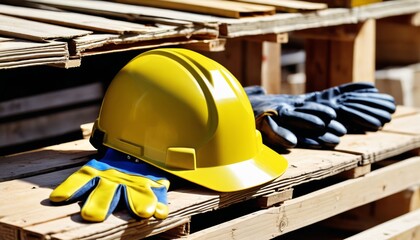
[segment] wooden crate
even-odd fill
[[[181,181],[173,185],[168,194],[170,213],[167,219],[159,221],[154,219],[134,220],[123,210],[114,213],[105,222],[96,224],[84,222],[79,215],[80,205],[76,203],[62,206],[52,206],[47,199],[51,190],[93,156],[95,151],[86,139],[75,141],[27,152],[6,156],[0,158],[1,176],[0,188],[2,193],[0,197],[1,202],[0,235],[2,240],[17,239],[112,239],[116,238],[135,239],[151,236],[158,238],[219,239],[243,239],[259,237],[266,239],[285,234],[348,210],[390,195],[420,183],[418,176],[420,169],[420,157],[410,157],[392,165],[376,169],[369,167],[390,157],[409,152],[420,147],[420,131],[407,122],[417,122],[420,118],[420,111],[400,107],[391,123],[381,131],[367,134],[343,136],[342,142],[334,151],[294,149],[283,155],[288,159],[290,166],[284,175],[269,183],[247,190],[229,193],[218,193]],[[302,189],[305,185],[315,183],[323,179],[335,179],[327,185],[313,188],[305,193],[294,193],[293,189]]]

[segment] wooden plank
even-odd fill
[[[356,207],[392,194],[419,183],[418,173],[420,170],[420,157],[414,157],[372,172],[364,177],[347,180],[293,199],[286,201],[280,206],[258,211],[219,225],[214,226],[198,232],[191,234],[188,239],[231,239],[254,238],[272,238],[311,224]]]
[[[162,30],[153,26],[148,26],[143,24],[125,21],[111,19],[97,16],[63,11],[54,11],[24,7],[22,7],[0,4],[0,13],[3,14],[36,21],[54,24],[64,26],[95,31],[120,34],[139,33],[144,33],[159,32]]]
[[[0,173],[0,182],[15,179],[27,177],[50,172],[79,165],[87,161],[87,158],[96,153],[96,149],[86,140],[76,140],[76,141],[55,145],[31,151],[4,156],[0,156],[0,167],[2,170]]]
[[[382,129],[386,132],[401,133],[409,135],[413,135],[418,136],[420,135],[420,127],[418,123],[419,123],[420,119],[420,113],[416,112],[418,113],[404,117],[394,118],[391,122],[386,124]]]
[[[193,44],[204,45],[213,41],[217,42],[217,40],[206,40],[190,39],[185,36],[182,36],[178,38],[171,38],[150,40],[131,43],[123,44],[112,45],[107,42],[102,46],[89,49],[85,49],[79,53],[82,57],[85,56],[89,56],[101,54],[120,52],[126,51],[137,50],[149,49],[162,47],[173,46],[180,46],[189,44]]]
[[[117,0],[117,2],[125,3],[142,5],[161,8],[172,9],[176,10],[200,13],[215,15],[225,17],[239,18],[244,17],[263,15],[271,15],[275,13],[275,8],[271,6],[255,4],[240,2],[220,0],[189,1],[183,0]]]
[[[116,17],[125,18],[131,20],[137,20],[148,21],[165,24],[173,25],[192,26],[192,23],[200,23],[209,26],[217,27],[217,18],[212,16],[201,14],[185,12],[159,8],[155,8],[143,6],[113,2],[103,1],[76,0],[72,1],[48,0],[28,0],[31,2],[49,5],[63,9],[71,10],[98,15]]]
[[[276,11],[289,12],[295,12],[312,11],[325,9],[327,8],[327,4],[323,3],[315,3],[307,1],[289,0],[284,0],[280,1],[274,0],[235,0],[237,1],[246,2],[256,4],[267,5],[276,7]]]
[[[80,130],[80,124],[93,121],[97,118],[100,106],[98,105],[93,105],[75,109],[59,112],[11,122],[2,123],[0,126],[0,146],[4,147],[8,147],[33,141],[55,137]]]
[[[360,164],[363,165],[368,164],[385,159],[389,157],[397,155],[416,148],[420,147],[419,137],[417,136],[387,132],[383,131],[379,131],[377,132],[368,132],[365,134],[347,134],[340,139],[340,143],[336,146],[335,150],[357,154],[361,154],[362,158]]]
[[[348,240],[376,239],[378,240],[393,239],[397,239],[416,240],[420,239],[420,209],[412,212],[408,213],[389,221],[381,224],[370,229],[357,234],[345,239]]]
[[[47,40],[56,39],[68,39],[79,36],[87,35],[93,33],[91,31],[76,29],[65,27],[33,21],[23,19],[4,15],[0,15],[0,20],[2,23],[0,26],[0,33],[5,36],[20,38],[33,41],[44,42]]]
[[[98,82],[71,88],[56,91],[37,95],[0,102],[0,118],[2,118],[44,110],[73,105],[78,103],[101,100],[103,96],[103,87],[101,83]]]

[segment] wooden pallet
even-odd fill
[[[37,150],[1,157],[0,162],[2,173],[0,187],[2,193],[0,197],[0,235],[2,240],[17,239],[111,239],[116,238],[137,239],[149,236],[160,238],[173,238],[180,237],[192,239],[225,239],[270,238],[287,233],[337,214],[400,191],[420,183],[418,176],[420,169],[420,157],[411,157],[388,166],[374,170],[370,169],[358,175],[348,174],[361,166],[374,164],[392,156],[398,155],[420,147],[420,136],[415,129],[410,129],[406,123],[420,120],[420,113],[416,110],[400,108],[391,124],[381,131],[364,135],[349,135],[343,137],[343,144],[333,151],[294,149],[284,155],[288,160],[290,165],[285,174],[271,182],[251,189],[229,193],[218,193],[181,181],[168,192],[170,215],[166,220],[158,221],[153,219],[136,221],[132,219],[128,213],[122,210],[113,214],[104,223],[94,224],[84,222],[79,216],[80,204],[75,204],[60,206],[52,206],[47,199],[52,189],[92,157],[95,151],[86,139],[66,143]],[[294,195],[293,190],[312,183],[339,175],[338,181],[326,186],[312,190],[302,195]],[[217,216],[234,216],[234,219],[224,219],[221,223]],[[207,222],[212,225],[202,227]]]

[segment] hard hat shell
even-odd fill
[[[167,48],[150,50],[139,55],[122,68],[109,85],[104,97],[99,115],[95,122],[91,140],[93,145],[101,144],[133,156],[179,177],[213,190],[227,192],[250,188],[273,180],[285,172],[288,164],[285,158],[263,144],[260,132],[255,127],[255,121],[251,105],[241,85],[231,73],[218,63],[196,52],[187,49]]]

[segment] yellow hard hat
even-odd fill
[[[263,144],[260,132],[255,127],[255,121],[251,105],[241,85],[231,73],[218,63],[200,54],[190,50],[173,48],[149,50],[137,56],[121,69],[111,82],[105,94],[99,115],[94,125],[90,141],[95,146],[104,145],[133,156],[174,175],[210,189],[222,192],[227,192],[245,189],[269,182],[284,173],[288,165],[285,158]]]

